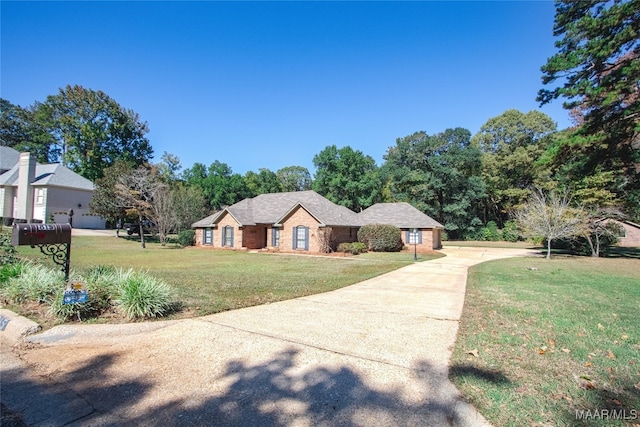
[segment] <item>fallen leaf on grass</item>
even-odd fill
[[[478,350],[476,349],[474,349],[467,352],[467,353],[472,355],[477,358],[478,356],[479,358]]]
[[[538,349],[538,353],[542,355],[547,351],[547,347],[546,346],[542,346]]]
[[[607,355],[605,356],[611,359],[614,360],[616,359],[616,357],[612,351],[611,350],[607,350]]]
[[[583,365],[586,367],[591,367],[593,365],[592,362],[587,362]]]
[[[605,328],[602,324],[598,323],[598,329],[602,330],[606,329]]]
[[[562,349],[561,351],[565,353],[570,353],[570,350],[566,348],[562,348]]]
[[[621,337],[622,340],[625,340],[629,338],[630,337],[626,334],[623,334]]]

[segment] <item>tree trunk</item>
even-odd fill
[[[549,261],[551,258],[551,240],[549,237],[547,240],[547,253],[546,257]]]
[[[141,215],[139,215],[139,233],[141,241],[141,246],[143,249],[146,248],[145,242],[145,238],[143,228],[143,220]]]
[[[586,236],[586,238],[589,244],[590,248],[592,252],[591,256],[593,257],[597,257],[598,255],[593,243],[591,236]]]

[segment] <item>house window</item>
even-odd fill
[[[37,188],[36,191],[36,204],[40,205],[44,204],[44,189],[40,188]]]
[[[293,227],[293,236],[292,249],[300,249],[309,250],[309,227],[299,226],[297,227]]]
[[[211,228],[206,228],[204,231],[203,245],[207,245],[212,246],[213,244],[213,229]]]
[[[222,245],[224,246],[233,247],[234,244],[233,241],[234,228],[231,226],[225,226],[222,230]]]
[[[271,246],[275,247],[279,247],[280,243],[280,229],[276,228],[272,228],[272,239]]]
[[[422,230],[420,229],[409,229],[406,234],[406,242],[409,244],[421,244],[422,242]]]

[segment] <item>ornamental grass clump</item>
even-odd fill
[[[118,272],[114,267],[106,266],[98,266],[89,270],[85,277],[76,277],[72,278],[71,282],[83,282],[87,291],[87,301],[83,303],[71,304],[63,304],[64,293],[64,289],[60,289],[55,295],[51,303],[49,313],[56,317],[59,321],[67,321],[76,319],[80,321],[84,319],[97,317],[106,312],[113,306],[113,299],[116,294],[118,287]]]
[[[160,317],[169,313],[174,306],[170,288],[162,281],[151,276],[147,273],[134,272],[132,269],[126,272],[120,270],[119,291],[119,296],[118,305],[125,315],[130,319],[139,319]]]
[[[64,273],[58,270],[54,270],[42,265],[30,262],[27,262],[22,265],[19,276],[10,278],[2,290],[3,297],[13,303],[22,303],[27,302],[46,303],[51,301],[56,292],[65,288]]]

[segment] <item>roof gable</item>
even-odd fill
[[[16,150],[10,147],[4,146],[0,146],[0,172],[9,170],[19,163],[20,153]]]
[[[299,209],[303,209],[305,211],[315,220],[322,225],[326,225],[320,220],[311,212],[307,209],[306,209],[302,203],[296,203],[293,207],[286,212],[274,225],[281,226],[286,220],[288,218],[294,215]]]
[[[95,190],[92,182],[60,164],[36,164],[35,173],[35,179],[30,183],[34,186],[51,187],[59,187],[91,191]],[[11,169],[0,176],[0,185],[18,187],[19,168],[19,164],[15,164]]]

